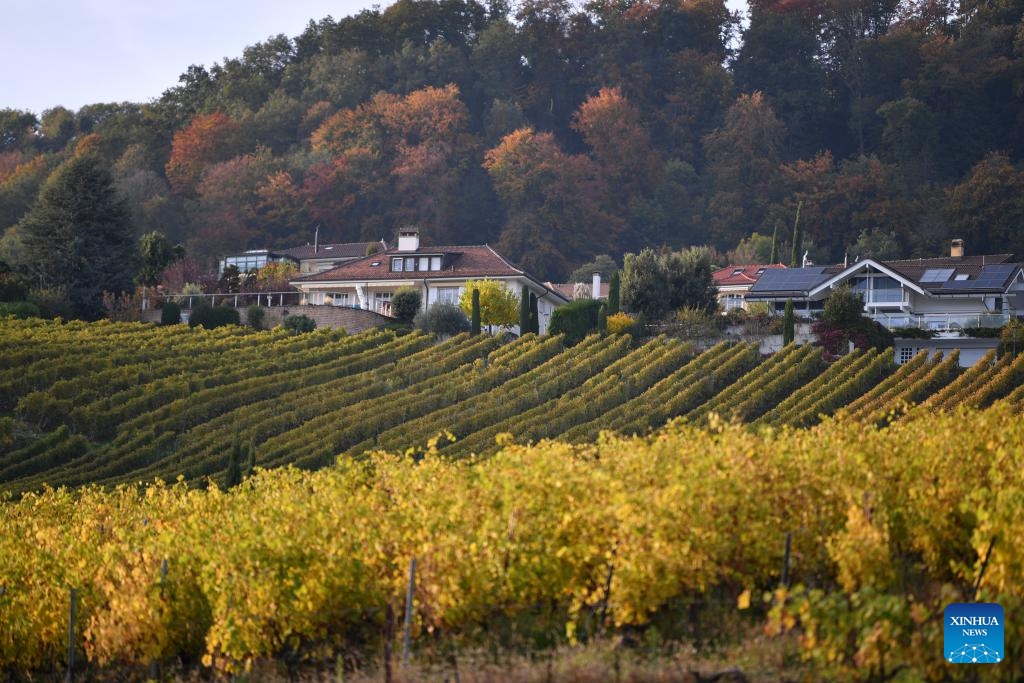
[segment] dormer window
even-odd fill
[[[391,268],[392,272],[415,272],[440,271],[442,268],[443,257],[438,255],[431,256],[396,256],[391,258]]]
[[[734,269],[731,275],[732,276],[737,276],[743,273],[743,268],[737,268],[735,269]]]

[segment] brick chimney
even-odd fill
[[[951,243],[950,258],[964,258],[964,239],[953,239]]]

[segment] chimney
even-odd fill
[[[951,243],[950,258],[964,258],[964,239],[953,239]]]
[[[419,232],[418,228],[411,227],[400,229],[399,232],[398,243],[397,247],[398,251],[403,252],[416,251],[419,247]]]
[[[601,285],[601,276],[600,272],[594,272],[592,278],[592,298],[596,300],[600,299]]]

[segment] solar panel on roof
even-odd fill
[[[1017,267],[1013,264],[999,264],[984,267],[978,277],[972,280],[943,282],[942,289],[1001,289],[1008,278]]]
[[[920,282],[925,283],[942,283],[947,281],[953,274],[955,270],[954,268],[938,268],[934,269],[927,269],[920,278]]]
[[[787,269],[772,269],[766,271],[750,290],[753,292],[778,291],[801,291],[808,290],[828,278],[823,273],[824,267],[817,267],[813,268]]]

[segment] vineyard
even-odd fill
[[[0,672],[61,671],[65,660],[70,586],[77,589],[78,622],[73,645],[87,666],[147,669],[153,662],[202,664],[226,675],[271,661],[333,667],[338,662],[376,660],[404,617],[408,566],[418,560],[410,621],[413,653],[467,648],[489,636],[501,642],[581,642],[599,631],[671,635],[691,623],[700,605],[715,604],[760,625],[812,680],[888,680],[901,670],[913,680],[970,680],[969,667],[953,668],[943,660],[942,610],[950,601],[997,601],[1006,609],[1006,660],[985,671],[986,680],[1019,680],[1024,673],[1024,521],[1024,426],[1006,402],[985,410],[933,413],[880,428],[853,421],[829,421],[807,430],[751,430],[738,423],[697,427],[680,421],[648,437],[603,437],[592,446],[547,442],[532,446],[506,445],[488,459],[441,458],[433,444],[415,457],[378,453],[311,472],[287,467],[260,471],[229,491],[178,484],[49,490],[0,505]],[[856,376],[875,362],[870,359],[835,372]],[[788,532],[791,539],[788,585],[781,585]]]
[[[420,446],[442,431],[451,436],[436,444],[440,454],[452,457],[494,454],[503,442],[528,443],[548,438],[580,443],[594,442],[602,431],[642,435],[674,418],[704,426],[711,418],[761,427],[809,427],[837,412],[848,419],[877,426],[963,405],[980,409],[1000,400],[1019,407],[1024,401],[1024,356],[986,359],[967,371],[960,370],[955,353],[946,358],[921,354],[905,365],[895,366],[890,352],[857,352],[828,364],[815,346],[790,346],[764,359],[751,344],[723,343],[701,353],[679,340],[658,338],[636,347],[628,336],[591,337],[567,349],[559,339],[529,335],[505,344],[490,336],[461,336],[439,342],[426,335],[374,331],[352,336],[330,330],[295,336],[282,331],[256,332],[242,328],[163,328],[123,323],[67,323],[8,320],[0,328],[0,490],[18,494],[51,485],[113,484],[154,480],[226,483],[231,457],[244,459],[246,468],[291,465],[310,470],[332,464],[341,455],[357,457],[376,449],[400,452]]]
[[[912,671],[912,680],[960,680],[942,657],[942,608],[951,601],[998,601],[1006,611],[1006,661],[985,674],[1007,681],[1024,677],[1024,523],[1019,513],[1024,500],[1024,356],[990,356],[962,371],[955,354],[894,365],[890,352],[862,351],[828,363],[814,346],[790,346],[765,359],[748,343],[721,344],[699,354],[689,343],[661,337],[637,346],[629,336],[590,337],[567,349],[558,337],[456,337],[442,341],[420,334],[271,331],[7,320],[0,327],[0,480],[7,500],[0,500],[0,673],[13,678],[63,670],[67,662],[69,590],[74,587],[77,619],[71,647],[87,665],[142,672],[161,662],[233,674],[270,661],[327,668],[373,660],[394,643],[396,623],[408,616],[415,652],[450,651],[486,642],[575,645],[604,632],[678,638],[727,612],[756,626],[811,680],[887,680]],[[408,569],[417,562],[411,613],[405,611]],[[227,487],[232,461],[244,469],[241,484]]]

